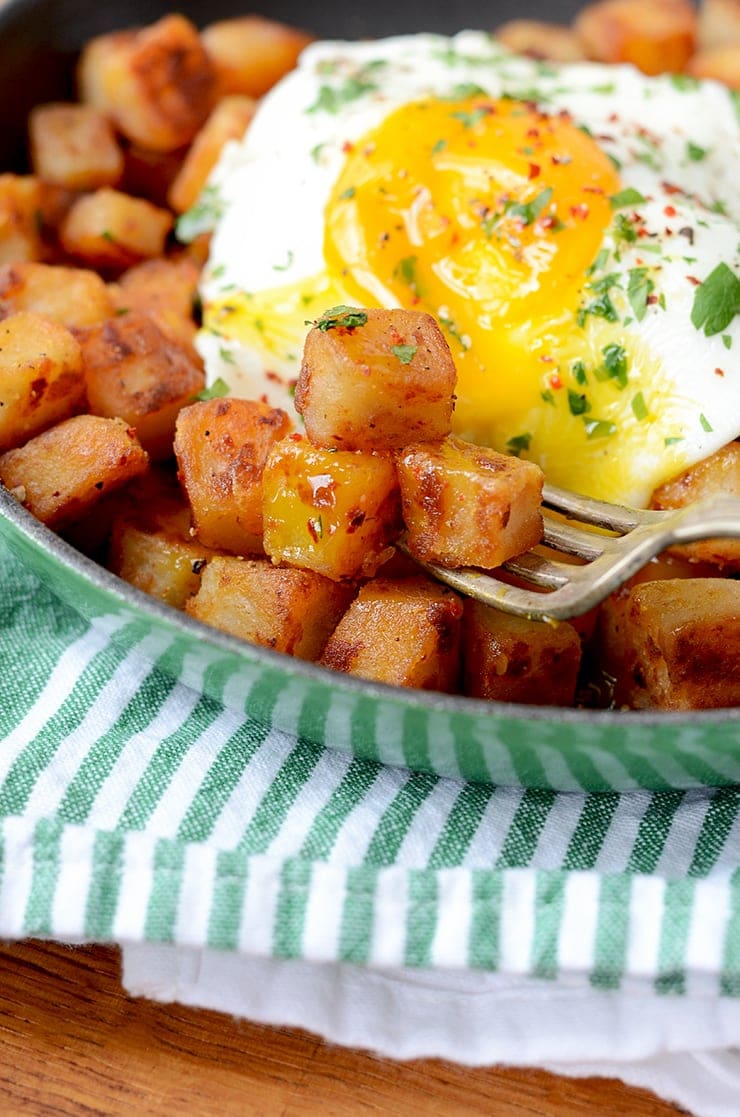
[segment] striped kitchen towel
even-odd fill
[[[638,981],[643,993],[663,999],[707,995],[719,1004],[740,1002],[740,791],[734,788],[579,795],[474,784],[389,767],[317,746],[227,709],[153,667],[144,636],[125,652],[60,602],[0,547],[0,934],[6,937],[49,936],[62,940],[211,948],[256,958],[431,971],[479,971],[611,992]]]

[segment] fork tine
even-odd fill
[[[604,552],[607,542],[610,537],[597,535],[593,532],[583,530],[545,516],[544,521],[544,542],[548,545],[563,552],[589,560],[596,558]]]
[[[546,484],[543,489],[543,504],[553,510],[585,523],[619,532],[623,534],[643,523],[659,522],[666,514],[659,511],[637,509],[598,500],[555,486]]]

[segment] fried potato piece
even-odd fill
[[[686,72],[692,76],[700,79],[720,81],[734,90],[740,90],[740,42],[735,42],[730,44],[700,51],[694,54],[689,60],[686,67]]]
[[[459,597],[450,590],[424,577],[396,580],[377,578],[363,586],[327,642],[320,664],[338,671],[391,685],[449,692],[457,688],[460,670],[460,629],[463,607]]]
[[[118,188],[127,193],[144,198],[155,205],[165,208],[169,205],[168,193],[183,164],[188,147],[179,148],[168,152],[154,152],[136,145],[127,144],[124,149],[124,167],[123,176]]]
[[[4,319],[0,324],[0,451],[18,446],[30,437],[75,413],[84,403],[85,387],[79,343],[66,327],[48,318],[28,312],[19,312]]]
[[[105,283],[98,274],[90,270],[33,262],[21,262],[0,266],[0,320],[20,311],[29,311],[52,319],[72,329],[94,325],[112,316],[114,312],[114,305]]]
[[[214,69],[195,25],[182,15],[171,14],[144,28],[105,34],[90,41],[83,50],[78,69],[78,82],[81,100],[97,108],[112,120],[120,132],[134,143],[154,151],[172,151],[191,142],[212,107],[214,90]]]
[[[194,527],[199,539],[211,547],[242,555],[263,553],[263,500],[262,477],[266,460],[272,447],[290,431],[291,423],[287,413],[259,401],[225,398],[198,402],[183,409],[177,419],[174,447],[180,479],[191,507]]]
[[[91,412],[96,415],[122,418],[135,429],[142,444],[154,460],[161,460],[171,455],[177,413],[204,387],[205,378],[202,365],[192,349],[174,342],[166,336],[151,318],[137,311],[132,312],[81,332],[80,337],[87,394]]]
[[[198,619],[250,642],[308,660],[317,660],[328,637],[352,598],[355,589],[334,582],[312,571],[276,567],[266,560],[219,556],[210,560],[203,571],[199,592],[186,602],[186,611]]]
[[[197,328],[194,318],[194,310],[197,298],[200,270],[191,256],[183,254],[173,257],[166,257],[147,260],[129,269],[113,284],[109,286],[110,295],[118,313],[122,314],[134,309],[148,314],[168,337],[183,344],[192,345]]]
[[[107,493],[123,485],[146,470],[148,460],[132,429],[120,420],[99,418],[88,414],[72,417],[29,440],[24,446],[11,450],[0,456],[0,479],[35,517],[56,530],[79,518]]]
[[[451,436],[440,443],[412,443],[397,455],[396,463],[402,498],[403,515],[408,531],[408,548],[417,559],[450,567],[465,566],[493,568],[536,545],[542,539],[543,525],[541,510],[543,473],[534,463],[490,450]]]
[[[165,241],[173,222],[171,213],[144,200],[104,186],[95,192],[84,195],[74,202],[59,228],[61,243],[69,255],[83,262],[89,267],[104,270],[121,270],[148,258],[161,257],[164,253]]]
[[[740,0],[701,0],[698,9],[698,44],[699,52],[709,51],[716,47],[724,47],[740,43]]]
[[[391,555],[390,544],[400,532],[400,500],[395,469],[390,455],[363,451],[333,451],[315,447],[302,435],[293,434],[279,442],[270,451],[263,475],[264,549],[274,562],[286,562],[302,568],[311,569],[336,580],[370,576]]]
[[[665,72],[682,72],[695,49],[697,26],[696,10],[690,0],[652,0],[651,4],[640,0],[598,0],[580,10],[572,25],[583,44],[588,58],[609,63],[632,63],[646,74],[653,75]]]
[[[73,103],[50,103],[34,107],[29,118],[29,144],[33,171],[44,181],[62,186],[70,190],[93,190],[103,186],[115,186],[120,180],[124,165],[123,153],[110,122],[105,115],[92,106]]]
[[[437,441],[450,433],[457,370],[445,338],[433,317],[420,311],[397,309],[350,310],[342,307],[327,311],[307,335],[295,397],[296,408],[303,417],[308,436],[316,445],[348,450],[395,450],[413,441]]]
[[[293,68],[300,53],[313,37],[298,29],[256,14],[249,14],[211,23],[202,30],[202,40],[215,68],[219,96],[235,93],[257,98],[267,92],[277,80]]]
[[[537,705],[570,706],[574,703],[582,653],[581,640],[575,627],[567,622],[551,625],[507,614],[469,599],[465,604],[463,628],[463,692],[472,697]]]
[[[658,509],[672,509],[685,507],[698,500],[722,494],[740,497],[740,442],[735,441],[730,443],[661,486],[653,493],[651,506]],[[674,547],[670,551],[694,562],[710,563],[730,573],[740,572],[740,540],[712,538]]]
[[[0,264],[43,259],[44,247],[41,235],[40,216],[43,211],[44,190],[41,181],[34,175],[0,174]]]
[[[183,213],[195,204],[227,141],[241,139],[254,115],[257,103],[253,98],[240,95],[231,95],[220,100],[190,146],[179,171],[171,185],[168,194],[169,205],[178,213]]]
[[[514,19],[503,24],[496,28],[494,36],[497,40],[514,52],[538,59],[569,63],[585,60],[585,52],[579,37],[572,28],[557,24],[526,19]]]
[[[679,709],[701,709],[740,705],[740,582],[715,577],[644,582],[631,589],[625,588],[610,597],[602,606],[599,638],[601,659],[605,670],[616,678],[615,702],[635,708]]]

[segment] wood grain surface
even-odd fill
[[[27,941],[0,946],[0,1114],[4,1117],[294,1117],[555,1117],[677,1117],[680,1111],[646,1093],[609,1080],[571,1080],[531,1070],[469,1069],[432,1060],[395,1063],[352,1050],[329,1045],[306,1033],[254,1025],[217,1013],[129,998],[119,985],[120,960],[116,949]]]

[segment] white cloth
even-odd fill
[[[471,1066],[501,1065],[541,1067],[563,1075],[613,1077],[648,1089],[690,1111],[696,1117],[737,1117],[740,1113],[740,1051],[732,1048],[740,1042],[740,1001],[704,995],[699,988],[679,998],[649,994],[636,981],[615,992],[600,992],[581,982],[546,982],[488,973],[397,970],[254,957],[236,953],[162,945],[134,944],[123,947],[123,984],[131,995],[213,1009],[264,1024],[306,1029],[334,1043],[397,1059],[436,1057]]]

